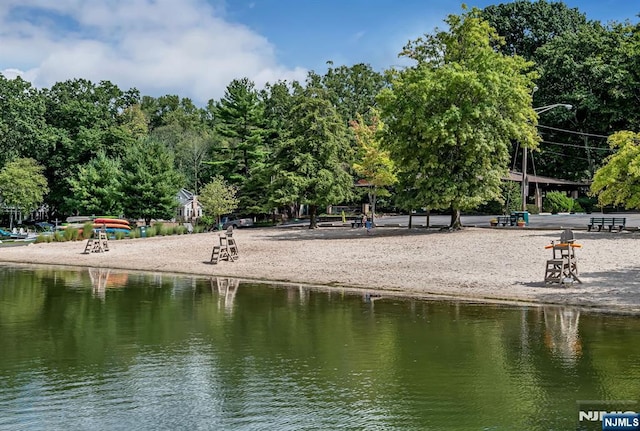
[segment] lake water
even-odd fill
[[[599,422],[579,421],[579,410],[597,409],[606,399],[612,408],[637,411],[640,394],[640,318],[593,314],[571,308],[486,305],[449,301],[427,301],[378,297],[305,287],[242,283],[229,279],[210,279],[111,271],[104,269],[67,269],[0,266],[0,430],[485,430],[546,430],[601,429]]]

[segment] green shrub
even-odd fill
[[[504,181],[501,185],[501,196],[498,198],[481,205],[476,208],[477,212],[484,214],[509,214],[514,211],[520,211],[522,207],[522,198],[519,184],[511,181]]]
[[[178,235],[182,235],[186,233],[187,232],[187,228],[186,227],[182,225],[177,225],[179,226],[175,226],[173,230],[174,234]]]
[[[170,235],[173,234],[173,228],[162,225],[161,226],[156,228],[157,230],[157,235],[164,236]]]
[[[577,202],[584,211],[584,212],[589,213],[593,212],[594,208],[597,208],[598,202],[597,198],[593,197],[581,197],[576,200]]]
[[[141,235],[141,233],[139,228],[134,228],[136,229],[132,229],[129,233],[128,238],[132,239],[139,238]]]
[[[514,182],[510,181],[506,181],[502,183],[501,187],[503,202],[503,214],[510,214],[515,211],[520,211],[522,208],[522,192],[519,183]]]
[[[560,212],[571,212],[574,202],[572,198],[568,197],[565,193],[557,191],[546,192],[546,197],[543,204],[543,210],[547,212],[557,213]]]
[[[54,231],[53,240],[55,242],[63,242],[65,241],[65,237],[62,231],[57,231],[55,233]]]
[[[212,227],[217,223],[217,219],[214,217],[205,215],[201,217],[200,221],[202,228],[201,232],[208,228]],[[195,228],[194,231],[195,233]]]
[[[155,234],[158,235],[163,235],[164,230],[165,231],[163,223],[156,223],[152,226],[155,228]]]
[[[155,226],[151,226],[146,228],[146,236],[150,238],[156,236],[156,228]]]
[[[531,214],[539,214],[540,211],[539,210],[538,206],[534,204],[527,204],[527,211]]]
[[[82,233],[82,239],[89,239],[93,237],[93,222],[88,221],[90,222],[86,222],[83,224]]]
[[[45,235],[41,234],[36,237],[35,243],[43,243],[50,242],[50,235]]]
[[[203,225],[195,225],[194,228],[193,233],[201,233],[205,231],[205,226]]]
[[[116,231],[115,234],[115,239],[117,240],[121,240],[125,238],[126,236],[126,234],[124,232],[120,231]]]
[[[79,236],[79,230],[76,228],[72,228],[68,227],[68,228],[64,230],[64,235],[63,233],[64,241],[66,241],[77,240]]]

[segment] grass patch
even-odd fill
[[[86,239],[85,240],[89,239],[93,237],[93,222],[86,222],[83,224],[82,233],[82,239]]]
[[[52,242],[53,239],[53,235],[47,235],[41,234],[36,237],[35,243],[48,243]]]

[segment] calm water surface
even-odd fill
[[[105,270],[38,268],[0,266],[0,430],[529,430],[601,429],[599,425],[578,421],[578,400],[640,400],[640,318],[588,314],[572,308],[550,307],[530,308],[370,297],[339,292],[328,293],[304,287],[284,287],[242,283],[229,279],[210,279],[128,273]]]

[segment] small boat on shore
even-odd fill
[[[35,234],[31,234],[23,238],[11,239],[6,239],[0,240],[0,247],[7,247],[22,246],[31,244],[35,243],[36,239],[37,238]]]

